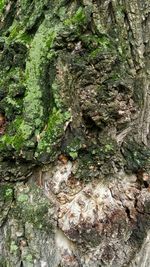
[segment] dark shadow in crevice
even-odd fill
[[[149,187],[149,183],[147,181],[143,181],[144,187],[147,188]]]
[[[86,114],[86,112],[83,112],[82,115],[83,120],[85,125],[88,130],[95,132],[95,131],[98,132],[101,130],[101,127],[97,125],[93,119],[92,119],[90,115]]]
[[[115,14],[111,0],[110,3],[108,5],[108,15],[111,19],[111,24],[112,24],[116,25],[117,23],[115,16]]]
[[[0,36],[12,25],[17,9],[17,0],[15,0],[11,2],[9,13],[8,11],[7,13],[5,8],[4,15],[4,22],[0,22]],[[5,13],[6,11],[6,15]]]
[[[32,26],[27,28],[26,31],[26,33],[30,35],[30,36],[34,36],[37,31],[39,27],[42,23],[45,17],[44,13],[43,13],[38,17],[36,19],[34,25],[32,25]]]
[[[130,209],[127,207],[125,207],[125,211],[129,220],[131,220],[130,213]]]

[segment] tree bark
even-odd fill
[[[150,138],[149,132],[150,124],[150,33],[150,0],[78,0],[74,1],[60,0],[0,0],[0,148],[0,266],[5,267],[123,267],[149,267],[150,219]]]

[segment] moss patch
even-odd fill
[[[150,165],[150,152],[148,148],[142,144],[137,143],[136,141],[131,139],[132,140],[126,140],[126,142],[124,142],[122,148],[122,152],[126,160],[126,170],[133,171],[131,172],[136,172],[142,170],[148,170]]]
[[[0,0],[0,14],[4,8],[5,4],[6,4],[6,0]]]
[[[36,159],[42,153],[46,152],[50,154],[54,143],[63,133],[63,126],[69,116],[66,110],[61,111],[61,106],[59,103],[60,99],[56,90],[55,86],[51,86],[55,77],[54,64],[54,60],[56,59],[57,55],[53,49],[54,42],[58,32],[62,29],[63,25],[59,20],[53,21],[51,16],[47,15],[45,19],[39,28],[31,44],[27,39],[28,47],[30,44],[30,50],[26,66],[25,71],[21,73],[19,68],[12,69],[8,70],[6,77],[3,82],[4,85],[8,79],[8,88],[6,93],[7,95],[2,100],[0,104],[1,108],[4,112],[8,120],[10,121],[5,133],[0,139],[0,147],[3,152],[9,150],[13,152],[15,149],[15,155],[26,157],[26,150],[30,148],[34,149],[33,154],[35,154]],[[8,48],[12,42],[21,42],[22,36],[27,33],[21,31],[20,25],[14,22],[12,26],[9,30],[11,35],[7,38]],[[14,82],[9,82],[12,77]],[[16,83],[17,79],[19,81],[18,86]],[[35,151],[35,146],[37,146],[37,150]],[[50,77],[49,74],[49,68],[50,70]],[[40,135],[40,141],[38,138]],[[12,118],[10,117],[14,114]],[[42,9],[43,4],[41,6]]]
[[[16,198],[16,202],[13,211],[13,217],[15,217],[20,220],[21,220],[24,226],[26,222],[30,223],[37,229],[45,231],[49,231],[52,228],[51,223],[50,215],[51,205],[44,195],[41,189],[37,188],[36,186],[32,185],[32,189],[29,187],[22,187],[22,189],[18,191],[16,191],[15,198]]]
[[[9,184],[5,185],[2,184],[0,187],[0,211],[1,209],[0,218],[0,227],[3,224],[8,216],[9,212],[10,212],[12,203],[13,201],[14,191],[13,186]]]

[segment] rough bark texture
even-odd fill
[[[150,95],[149,91],[150,77],[150,40],[150,0],[78,0],[74,1],[60,0],[0,0],[0,141],[0,267],[120,267],[149,267],[150,223],[150,137],[149,133],[150,119]]]

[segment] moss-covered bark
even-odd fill
[[[115,143],[118,136],[129,127],[130,136],[139,121],[138,111],[143,108],[144,100],[144,81],[148,76],[145,69],[144,41],[141,36],[142,27],[140,23],[141,15],[138,6],[134,21],[128,9],[132,8],[132,4],[123,3],[115,1],[105,6],[86,2],[80,3],[76,2],[68,4],[62,1],[55,3],[41,2],[31,3],[27,1],[11,2],[4,5],[1,12],[1,30],[2,34],[1,41],[1,99],[0,106],[1,112],[5,117],[5,125],[2,130],[0,144],[2,158],[11,158],[15,161],[26,160],[34,164],[49,162],[55,159],[59,153],[64,153],[74,158],[83,154],[84,149],[91,159],[97,156],[104,167],[104,162],[109,157],[113,163],[112,154],[119,154],[121,169],[124,164],[129,167],[128,161],[129,153],[124,153],[126,163],[121,164],[122,155],[119,153],[120,147]],[[130,168],[134,170],[135,161],[133,156]],[[138,168],[143,168],[143,162],[138,164]],[[107,16],[103,17],[104,7],[106,10]],[[12,21],[10,26],[7,20],[8,16]],[[135,137],[140,144],[143,139]],[[145,156],[147,164],[147,151]],[[145,3],[145,8],[143,12],[147,10]],[[96,144],[97,149],[93,150]],[[112,167],[110,165],[108,173]]]
[[[49,251],[49,257],[36,245],[35,253],[27,254],[30,264],[25,261],[16,239],[7,233],[10,222],[18,227],[18,220],[23,228],[29,223],[33,226],[32,233],[38,245],[41,234],[43,243],[47,232],[48,211],[47,196],[44,201],[40,192],[38,200],[36,190],[47,192],[52,185],[52,192],[48,194],[50,199],[48,203],[53,203],[57,211],[59,198],[51,179],[44,184],[40,178],[35,191],[33,177],[38,169],[46,174],[53,170],[50,177],[55,177],[55,166],[66,165],[65,173],[71,172],[69,177],[83,188],[88,184],[103,183],[110,187],[109,183],[117,178],[119,189],[120,177],[135,175],[137,180],[135,188],[141,192],[134,195],[135,203],[144,190],[149,188],[149,165],[150,161],[149,142],[150,109],[149,90],[149,8],[149,1],[135,0],[130,1],[126,0],[95,1],[89,0],[73,1],[61,0],[57,1],[39,0],[0,0],[0,175],[2,195],[2,235],[10,241],[2,244],[2,266],[28,266],[59,266],[59,258],[55,254],[57,247]],[[118,248],[116,254],[107,255],[99,252],[95,263],[82,259],[80,264],[78,259],[71,265],[62,260],[61,266],[106,266],[119,266],[116,258],[122,257]],[[140,248],[147,231],[148,211],[142,220],[135,205],[137,221],[130,230],[129,244],[137,239],[135,232],[139,229],[139,221],[143,221],[143,229],[140,240],[133,250],[133,254]],[[129,219],[131,211],[128,205],[123,202],[122,207],[126,209],[122,214],[122,227],[128,228],[131,223]],[[86,226],[93,229],[94,240],[98,238],[96,245],[101,243],[101,236],[97,231],[97,225]],[[80,231],[77,226],[68,230],[63,230],[69,240],[74,240],[70,231]],[[66,229],[62,222],[56,217],[57,223],[61,230]],[[24,246],[30,248],[29,234],[22,234],[29,244]],[[121,264],[128,264],[134,255],[130,255]],[[50,230],[49,242],[54,243],[53,231]],[[12,260],[11,242],[17,256]],[[26,186],[20,194],[19,184],[23,182]],[[81,244],[86,237],[81,229]],[[120,237],[122,247],[127,238]],[[40,213],[44,222],[40,224],[39,217]],[[59,185],[61,178],[59,173],[57,181]],[[52,263],[48,263],[50,257],[54,258]],[[44,259],[40,264],[40,253]],[[56,224],[52,222],[53,227],[56,231]],[[140,204],[145,206],[146,199]],[[124,253],[130,254],[128,248]],[[38,229],[38,225],[42,225],[42,229]],[[29,222],[30,214],[33,221]],[[31,251],[34,245],[31,241]],[[121,196],[122,188],[118,191]],[[129,220],[126,227],[125,220]],[[55,215],[51,215],[52,221]],[[82,229],[85,224],[81,224]]]

